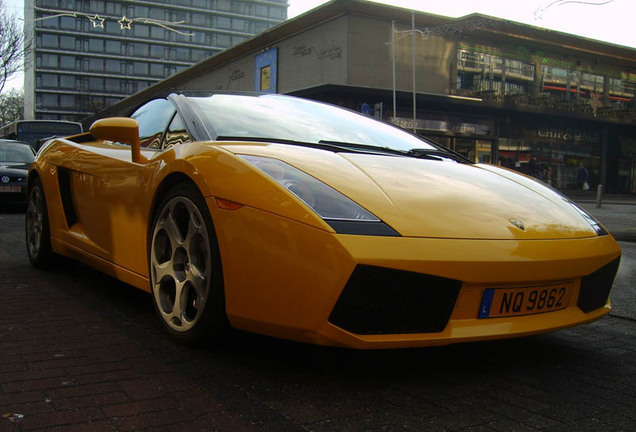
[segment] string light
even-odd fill
[[[93,28],[104,28],[104,24],[105,18],[98,17],[100,16],[96,14],[94,17],[88,17],[88,18],[91,22],[93,26]]]
[[[544,7],[540,6],[534,11],[535,20],[543,19],[543,15],[545,14],[547,10],[553,6],[562,6],[568,4],[578,4],[596,6],[600,6],[608,4],[613,2],[615,0],[553,0],[548,5]]]
[[[140,17],[128,18],[125,14],[121,18],[110,16],[101,16],[97,14],[92,15],[76,11],[68,11],[48,9],[35,7],[36,11],[51,14],[33,19],[34,22],[64,16],[86,18],[92,23],[93,28],[105,28],[104,21],[111,20],[118,22],[121,30],[132,30],[132,24],[135,22],[157,26],[178,34],[189,37],[194,36],[194,33],[186,32],[173,28],[173,26],[184,24],[185,21],[172,22],[144,17]]]

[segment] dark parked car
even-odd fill
[[[26,184],[27,174],[29,166],[35,157],[35,153],[31,146],[27,143],[11,140],[0,140],[0,205],[3,209],[10,205],[24,205],[26,202]]]

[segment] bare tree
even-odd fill
[[[0,92],[3,90],[6,83],[13,75],[22,69],[23,65],[25,45],[24,33],[21,24],[18,19],[14,14],[7,12],[4,2],[0,0]]]
[[[12,89],[4,93],[0,94],[0,125],[8,124],[14,121],[23,119],[24,105],[24,90]]]

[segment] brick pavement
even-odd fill
[[[316,347],[239,333],[231,341],[213,348],[197,350],[173,344],[164,334],[154,314],[149,296],[80,265],[65,261],[56,271],[40,272],[31,268],[24,252],[21,214],[0,214],[0,431],[340,431],[636,431],[636,324],[631,320],[613,316],[587,326],[529,338],[426,349],[362,352]]]

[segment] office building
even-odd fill
[[[78,120],[107,107],[121,99],[175,74],[190,66],[281,23],[287,16],[287,0],[152,0],[146,1],[62,0],[25,0],[25,32],[32,41],[25,68],[25,118]]]

